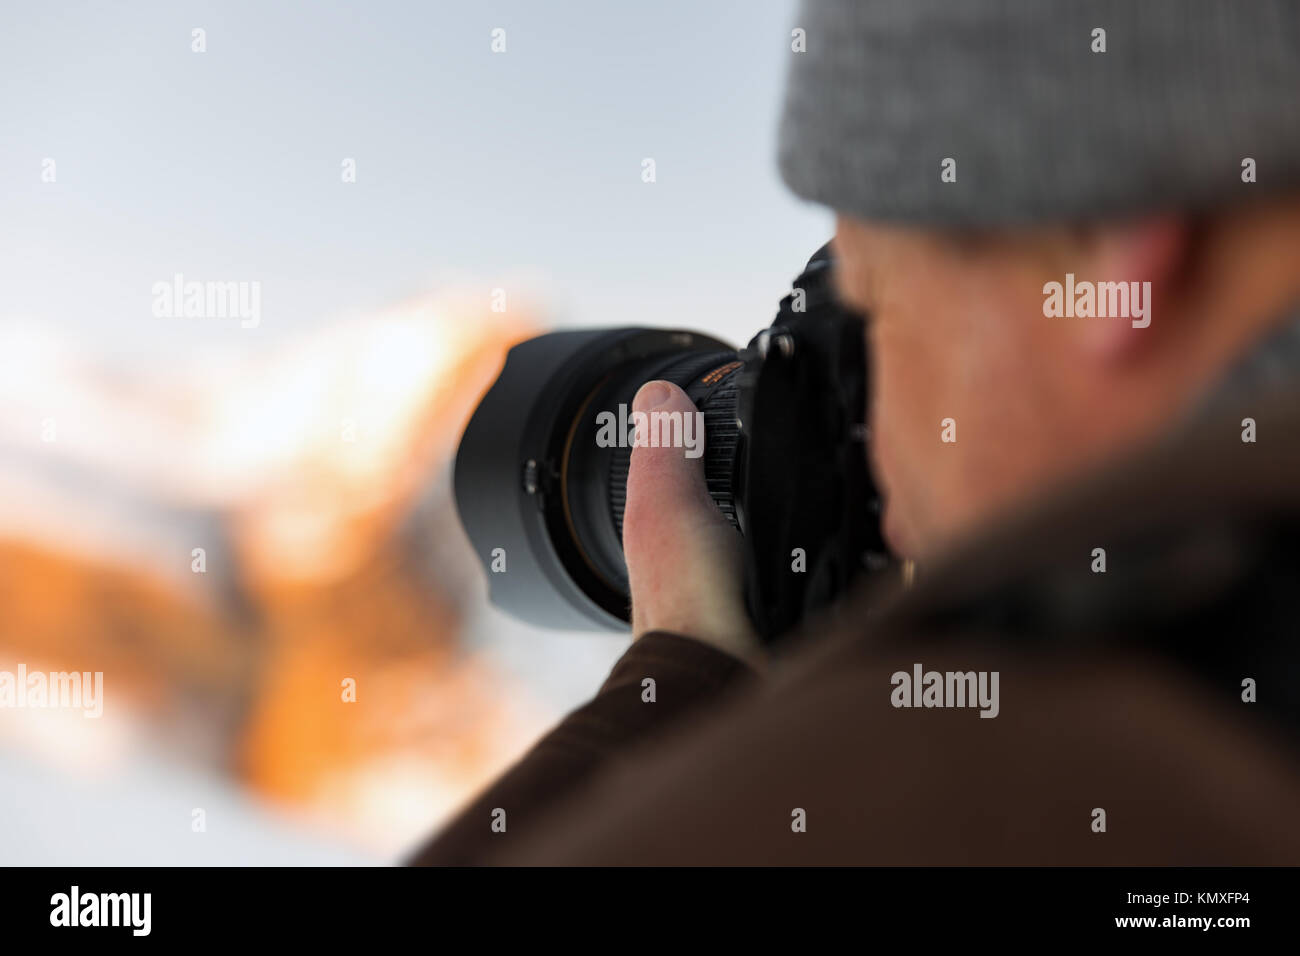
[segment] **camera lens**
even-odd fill
[[[634,433],[623,427],[625,420],[630,424],[632,400],[643,383],[660,378],[680,386],[700,409],[703,434],[687,434],[694,426],[683,421],[681,431],[651,427],[652,440],[703,440],[705,477],[708,490],[724,515],[736,522],[736,494],[733,486],[737,439],[737,397],[735,373],[742,366],[734,351],[708,351],[657,357],[620,370],[595,392],[587,410],[578,418],[578,436],[568,460],[565,488],[576,536],[594,571],[617,592],[627,595],[627,575],[622,553],[622,531],[633,441],[603,446],[594,440],[599,431],[601,414],[617,420],[622,438]]]
[[[624,629],[628,616],[629,591],[622,549],[622,527],[633,434],[632,400],[644,382],[662,378],[682,386],[703,414],[707,487],[724,514],[739,522],[736,505],[737,415],[736,376],[741,367],[736,351],[724,342],[687,331],[622,329],[551,333],[520,344],[509,352],[504,368],[471,419],[457,454],[454,490],[462,522],[487,574],[493,602],[516,616],[544,626]]]

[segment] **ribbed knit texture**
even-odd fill
[[[1300,1],[1283,0],[802,0],[793,25],[806,31],[807,52],[789,52],[791,65],[779,147],[780,170],[792,190],[804,197],[861,218],[932,225],[973,226],[1116,217],[1174,208],[1201,208],[1300,186]],[[1242,183],[1242,159],[1257,161],[1257,183]],[[956,160],[956,182],[941,182],[941,161]],[[1094,27],[1106,30],[1106,53],[1092,52]]]

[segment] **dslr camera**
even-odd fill
[[[461,521],[488,577],[491,602],[520,619],[546,628],[626,630],[630,616],[628,579],[622,544],[627,475],[636,438],[631,403],[641,384],[660,378],[675,383],[693,400],[703,427],[703,464],[709,495],[744,540],[744,597],[754,628],[764,641],[774,642],[832,603],[864,573],[885,571],[895,566],[879,534],[880,499],[868,471],[866,407],[869,386],[863,320],[836,301],[832,279],[833,259],[829,243],[815,253],[780,304],[775,319],[742,349],[697,332],[638,327],[559,331],[531,339],[511,348],[502,370],[471,417],[459,447],[454,470],[454,493]],[[699,455],[699,440],[686,422],[683,454]]]

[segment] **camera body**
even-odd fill
[[[633,395],[653,378],[674,381],[694,400],[704,425],[704,471],[711,497],[744,538],[746,603],[756,632],[772,642],[842,594],[862,572],[884,570],[891,562],[879,531],[879,499],[867,467],[867,370],[863,321],[835,301],[829,245],[815,254],[781,303],[775,320],[740,350],[697,332],[634,328],[555,332],[512,348],[502,371],[471,418],[457,454],[454,482],[458,513],[488,577],[492,603],[530,623],[549,627],[626,629],[630,610],[626,567],[622,553],[622,521],[632,444],[624,432]],[[620,440],[609,442],[610,421],[617,421]]]

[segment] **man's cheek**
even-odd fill
[[[899,409],[889,394],[881,393],[873,405],[871,417],[869,464],[875,483],[887,500],[897,499],[908,495],[909,475],[914,469],[917,450],[914,445],[918,425]]]
[[[880,412],[873,415],[872,438],[870,453],[870,466],[875,483],[883,498],[882,525],[881,529],[890,550],[897,555],[909,558],[914,555],[914,512],[924,491],[917,483],[911,455],[914,450],[906,446],[906,428],[899,430],[900,421],[880,408]]]
[[[925,361],[930,355],[915,338],[888,327],[878,328],[872,342],[871,461],[872,474],[885,499],[884,531],[895,554],[916,557],[931,498],[931,483],[941,481],[942,451],[952,447],[943,444],[942,385],[939,369]]]

